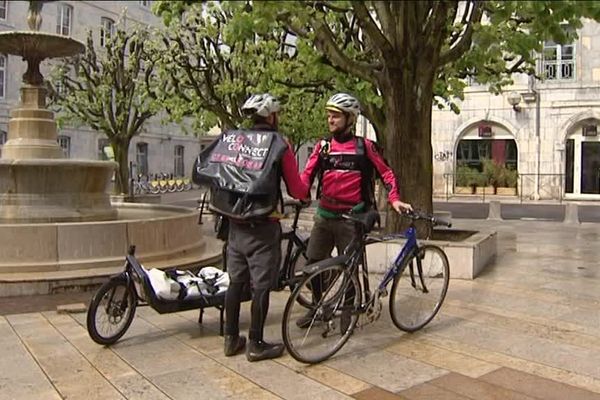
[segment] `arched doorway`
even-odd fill
[[[565,193],[575,195],[600,195],[600,139],[598,135],[598,126],[600,122],[597,118],[588,118],[576,124],[566,138],[565,147]]]
[[[491,185],[483,175],[485,162],[491,161],[497,166],[496,171],[505,178],[511,175],[510,184],[505,181],[499,186],[516,188],[516,181],[518,166],[518,152],[516,140],[509,130],[501,124],[490,121],[480,121],[471,125],[464,130],[457,141],[455,155],[456,164],[455,169],[456,173],[455,186],[484,186]]]

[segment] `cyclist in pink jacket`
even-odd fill
[[[317,192],[318,204],[307,252],[308,262],[315,262],[329,257],[335,245],[340,255],[353,238],[355,229],[353,223],[340,219],[340,212],[363,212],[375,206],[374,189],[374,176],[378,175],[388,192],[388,199],[394,210],[400,213],[404,210],[412,210],[411,205],[401,201],[395,175],[383,157],[377,145],[371,140],[355,136],[354,130],[357,118],[360,112],[360,102],[350,94],[338,93],[331,97],[326,104],[328,128],[332,136],[319,142],[310,156],[301,177],[302,181],[310,187],[317,177],[319,182]],[[297,322],[298,327],[306,327],[313,315],[309,312],[306,316],[300,318]],[[314,296],[319,296],[319,284],[314,282]]]

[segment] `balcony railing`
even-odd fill
[[[575,65],[574,60],[564,60],[560,61],[556,60],[543,60],[543,71],[547,80],[570,79],[574,79]]]

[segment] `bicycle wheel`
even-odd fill
[[[422,328],[432,320],[439,310],[443,302],[447,292],[449,281],[449,265],[447,257],[442,249],[433,245],[424,245],[413,255],[404,262],[401,269],[402,273],[397,275],[394,280],[391,292],[389,308],[393,323],[400,329],[407,332],[413,332]],[[420,262],[421,269],[417,268]]]
[[[92,298],[87,315],[87,326],[88,332],[93,341],[99,344],[108,345],[115,343],[127,331],[134,317],[137,304],[137,296],[132,288],[128,285],[126,281],[118,280],[111,280],[100,287],[98,291]]]
[[[361,289],[357,278],[346,270],[343,265],[334,265],[308,275],[294,290],[288,300],[283,314],[282,335],[286,347],[291,356],[301,362],[312,364],[317,363],[329,358],[342,348],[349,338],[358,320],[358,310],[361,300]],[[314,294],[309,308],[300,305],[297,298],[303,291],[307,291],[306,286],[322,277],[327,277],[327,281],[322,286],[321,295]],[[305,324],[298,324],[301,320]],[[311,289],[307,290],[312,293]]]
[[[303,274],[303,269],[305,265],[307,265],[306,249],[308,241],[308,238],[304,242],[304,248],[297,248],[290,263],[291,267],[291,276],[295,278],[301,278]],[[310,288],[305,286],[305,290],[300,292],[298,295],[297,300],[301,305],[308,308],[311,304],[311,296]],[[290,290],[294,291],[295,286],[290,283]]]

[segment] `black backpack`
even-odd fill
[[[233,130],[225,132],[197,157],[193,172],[193,181],[197,184],[210,184],[210,198],[209,207],[212,211],[230,218],[242,220],[261,218],[268,216],[277,208],[278,201],[281,197],[280,189],[281,173],[281,159],[288,145],[276,131]]]

